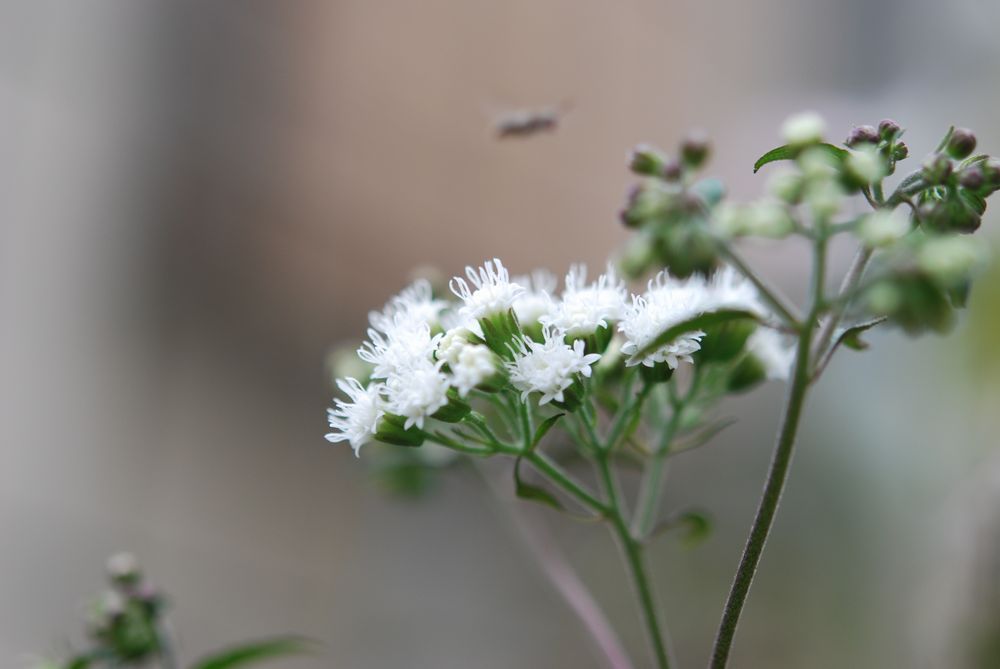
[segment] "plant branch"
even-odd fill
[[[726,259],[733,266],[756,287],[761,296],[786,324],[796,329],[800,329],[800,318],[796,315],[794,307],[781,298],[776,290],[771,287],[726,243],[721,243],[719,246],[722,254]]]

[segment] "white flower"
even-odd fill
[[[650,368],[658,363],[666,363],[670,369],[676,369],[681,361],[693,362],[692,354],[700,349],[700,340],[706,334],[702,331],[694,331],[683,334],[671,342],[640,358],[638,354],[659,335],[670,327],[697,315],[689,303],[695,301],[696,296],[679,292],[673,299],[667,292],[651,292],[644,296],[632,296],[632,303],[627,308],[619,329],[625,338],[620,351],[628,357],[625,366],[630,367],[641,364]]]
[[[368,329],[369,340],[358,349],[358,356],[363,360],[373,365],[372,378],[384,379],[394,374],[400,374],[411,368],[433,360],[433,356],[442,335],[431,335],[429,325],[425,323],[415,323],[404,316],[397,315],[393,320],[391,326],[382,331],[372,328]]]
[[[526,400],[530,393],[537,392],[543,394],[538,403],[542,405],[554,401],[564,402],[564,391],[572,385],[575,375],[579,373],[586,377],[591,376],[591,366],[601,358],[600,354],[584,354],[585,345],[583,340],[576,340],[572,346],[566,344],[563,332],[546,326],[543,330],[544,342],[538,342],[524,338],[519,340],[518,347],[514,349],[515,359],[511,362],[506,363],[510,376],[511,383],[521,392],[522,400]]]
[[[701,309],[703,312],[716,311],[726,309],[748,311],[764,318],[769,314],[764,306],[758,290],[750,281],[732,267],[728,265],[717,271],[708,282],[696,275],[686,281],[687,289],[692,291],[703,290]]]
[[[454,363],[449,363],[452,374],[452,383],[462,397],[467,396],[470,391],[494,375],[497,371],[494,354],[485,345],[467,345],[462,347]]]
[[[436,359],[444,362],[450,366],[454,366],[458,362],[461,352],[467,347],[471,345],[470,337],[472,334],[469,329],[464,326],[459,325],[452,328],[445,332],[438,345],[436,353]]]
[[[442,363],[434,363],[426,361],[389,376],[385,382],[386,408],[389,413],[406,418],[404,430],[415,426],[422,429],[426,418],[431,416],[448,403],[447,393],[449,386],[448,379],[441,370]]]
[[[825,122],[821,116],[814,112],[804,112],[789,117],[782,126],[782,134],[786,142],[793,145],[803,145],[822,141],[826,128]]]
[[[515,301],[524,291],[523,287],[510,281],[509,274],[498,258],[486,262],[479,268],[466,267],[466,275],[472,287],[462,277],[454,277],[449,284],[453,293],[464,301],[459,312],[462,317],[473,319],[487,318],[506,311],[512,307]]]
[[[620,320],[624,312],[628,293],[623,281],[618,278],[613,267],[609,266],[606,273],[599,276],[595,282],[587,284],[586,279],[587,271],[585,265],[580,264],[572,267],[566,277],[566,286],[560,302],[556,304],[551,313],[541,318],[542,324],[562,330],[570,337],[580,337],[592,334],[600,327],[609,327]]]
[[[530,276],[513,277],[513,283],[527,288],[513,302],[512,306],[520,324],[529,325],[540,321],[540,319],[549,313],[553,306],[553,301],[552,297],[557,287],[557,280],[554,274],[544,269],[535,270]]]
[[[433,327],[439,324],[442,311],[449,305],[446,301],[434,298],[431,283],[425,279],[419,279],[391,299],[380,312],[371,312],[368,317],[372,327],[384,333],[395,327],[396,322],[406,322],[414,325],[421,324],[426,324]]]
[[[337,379],[337,385],[343,393],[349,397],[350,401],[335,399],[335,408],[328,409],[329,427],[335,431],[324,436],[330,442],[348,441],[353,448],[356,456],[363,445],[371,440],[384,413],[383,402],[381,395],[382,388],[381,384],[371,384],[367,389],[355,378]]]
[[[760,327],[752,334],[747,343],[747,349],[764,367],[767,379],[787,380],[796,354],[795,346],[788,346],[787,338],[783,336],[777,331],[770,328]]]
[[[911,230],[911,223],[909,215],[903,209],[896,209],[892,211],[880,210],[865,217],[858,226],[858,235],[867,246],[874,248],[888,246],[905,236]]]

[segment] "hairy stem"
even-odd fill
[[[788,474],[805,399],[809,387],[812,338],[823,299],[823,287],[825,276],[826,246],[825,236],[820,235],[815,243],[811,306],[800,331],[792,379],[788,392],[784,414],[762,496],[724,610],[713,648],[709,669],[724,669],[727,664],[737,626],[777,510]]]
[[[631,534],[623,515],[621,498],[606,453],[597,459],[598,470],[609,501],[610,509],[609,519],[613,533],[620,547],[639,602],[641,614],[650,642],[657,669],[669,669],[670,665],[666,643],[659,622],[656,604],[643,553],[643,547]]]

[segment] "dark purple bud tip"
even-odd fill
[[[879,133],[873,126],[867,125],[862,125],[854,128],[845,142],[850,148],[862,144],[876,144],[879,140]]]
[[[878,126],[878,134],[883,139],[889,141],[898,136],[901,131],[900,125],[892,119],[883,119]]]
[[[674,182],[680,180],[683,173],[683,169],[681,163],[675,159],[668,159],[664,165],[661,176],[667,181]]]
[[[981,168],[977,165],[973,165],[961,171],[958,177],[959,184],[964,188],[975,191],[979,190],[985,182],[985,177]]]

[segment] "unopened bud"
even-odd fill
[[[885,140],[890,141],[897,137],[901,131],[901,128],[899,124],[893,120],[889,119],[883,119],[878,126],[878,132],[881,138]]]
[[[799,146],[821,142],[826,129],[826,124],[822,117],[814,112],[805,112],[789,117],[782,126],[782,133],[786,142],[792,145]]]
[[[666,160],[663,166],[661,175],[663,179],[669,182],[674,182],[679,181],[683,174],[683,169],[681,164],[678,160],[671,158]]]
[[[849,135],[846,141],[846,145],[852,148],[861,144],[877,144],[880,138],[879,132],[873,126],[867,125],[861,125],[854,128]]]
[[[922,169],[922,176],[925,182],[932,185],[936,185],[945,183],[951,175],[953,166],[950,160],[945,156],[941,154],[935,154],[928,157],[923,164]]]
[[[644,144],[640,144],[634,148],[630,156],[629,163],[629,169],[637,174],[645,176],[660,176],[663,170],[666,159],[663,154],[651,146]]]
[[[107,562],[106,569],[109,577],[114,584],[125,586],[131,586],[137,583],[141,574],[138,562],[134,555],[126,552],[122,552],[112,556]]]
[[[946,149],[950,156],[958,160],[962,160],[972,154],[975,149],[977,142],[976,138],[971,130],[964,128],[956,128],[953,132],[948,142]]]
[[[898,142],[893,146],[892,151],[892,156],[895,161],[900,161],[905,159],[909,156],[908,146],[902,142]]]
[[[710,144],[706,136],[701,133],[694,133],[683,140],[680,147],[680,153],[682,162],[687,166],[693,169],[701,167],[706,161],[710,153]]]
[[[958,176],[959,184],[963,187],[970,190],[977,191],[985,184],[985,177],[981,168],[977,165],[971,165],[960,172]]]

